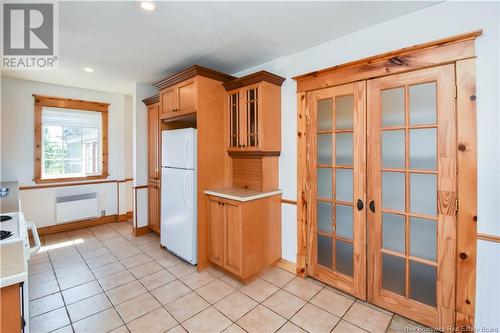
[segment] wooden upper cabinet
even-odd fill
[[[189,113],[197,111],[197,82],[196,77],[185,81],[176,85],[176,101],[179,113]]]
[[[168,117],[176,112],[176,91],[175,86],[171,86],[171,87],[166,88],[160,92],[161,107],[161,118]]]
[[[274,153],[278,155],[281,149],[281,86],[285,78],[264,71],[262,71],[227,82],[223,84],[227,91],[226,102],[227,118],[228,148],[229,154],[250,153]]]
[[[198,65],[194,65],[155,84],[160,91],[160,105],[161,119],[178,119],[198,112],[198,103],[201,94],[199,84],[202,90],[206,87],[200,82],[199,77],[201,76],[223,82],[234,79],[232,76],[209,69]]]

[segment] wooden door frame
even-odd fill
[[[477,236],[477,213],[476,106],[475,51],[474,40],[482,34],[482,30],[472,32],[409,47],[322,70],[294,77],[297,82],[297,266],[297,274],[303,277],[307,276],[308,250],[310,224],[311,219],[309,205],[313,204],[311,189],[311,179],[308,167],[309,136],[314,134],[307,131],[311,121],[310,91],[356,81],[372,79],[397,73],[402,73],[447,64],[454,64],[456,81],[457,163],[457,192],[458,200],[456,258],[456,271],[455,326],[461,329],[474,328],[475,304]]]

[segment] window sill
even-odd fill
[[[58,178],[43,178],[45,179],[37,178],[33,179],[36,184],[42,184],[59,183],[70,182],[91,180],[104,179],[109,177],[109,174],[105,173],[107,174],[98,175],[83,177]]]

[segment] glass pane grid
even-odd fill
[[[383,172],[392,172],[404,174],[404,209],[392,209],[382,208],[380,213],[389,214],[395,214],[404,218],[404,235],[398,236],[404,238],[404,245],[397,250],[382,247],[381,251],[384,259],[384,266],[382,270],[388,273],[397,271],[399,275],[398,284],[392,277],[392,281],[388,280],[391,274],[382,274],[382,288],[403,296],[407,299],[435,307],[436,305],[435,291],[437,271],[437,236],[437,224],[439,220],[437,216],[437,184],[432,188],[436,194],[435,211],[426,206],[423,212],[413,212],[412,205],[412,194],[417,195],[411,191],[412,175],[418,175],[435,177],[437,182],[437,158],[438,154],[437,143],[437,136],[435,151],[436,160],[432,163],[428,163],[424,166],[433,165],[427,169],[411,169],[410,152],[411,133],[416,133],[410,130],[433,129],[437,132],[437,115],[433,118],[427,114],[428,122],[410,122],[410,98],[409,85],[404,86],[404,107],[400,105],[404,112],[404,124],[390,123],[385,124],[380,129],[381,140],[384,132],[397,130],[404,131],[404,167],[381,167],[381,180]],[[411,243],[416,241],[416,237],[423,238],[423,233],[430,230],[435,231],[436,242],[426,239],[427,245],[418,247]],[[424,229],[421,225],[419,231],[411,222],[417,220],[428,220],[428,223],[435,223],[435,230],[429,226]],[[398,269],[394,268],[396,258],[400,258]],[[425,284],[425,289],[417,287]],[[424,236],[429,238],[429,232]]]

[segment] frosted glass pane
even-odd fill
[[[404,87],[383,90],[381,94],[382,114],[382,127],[390,126],[405,125],[405,112],[404,91]]]
[[[353,202],[353,175],[351,169],[336,169],[336,200],[349,202]]]
[[[401,211],[405,210],[405,173],[387,172],[382,172],[382,207],[384,208],[396,210]]]
[[[348,96],[343,96],[335,98],[336,108],[336,129],[353,129],[353,109],[354,111],[353,100],[354,100],[353,95],[346,95]]]
[[[320,164],[324,164],[331,165],[332,163],[332,135],[330,134],[318,134],[317,137],[317,163]]]
[[[322,235],[318,234],[317,235],[317,258],[318,264],[329,268],[332,269],[333,267],[332,263],[333,251],[332,239]]]
[[[318,168],[317,171],[317,196],[321,198],[326,198],[331,199],[332,197],[332,169],[328,168]]]
[[[427,265],[412,261],[410,263],[410,298],[412,299],[431,306],[436,306],[436,268],[432,266]]]
[[[404,296],[405,294],[405,259],[398,257],[390,255],[384,253],[382,256],[382,288]]]
[[[404,130],[396,130],[392,131],[382,131],[382,166],[385,168],[397,168],[401,169],[405,168],[405,134]]]
[[[335,160],[336,165],[344,165],[353,166],[353,133],[337,133],[336,136],[336,162]]]
[[[432,215],[436,216],[437,206],[437,202],[436,175],[430,174],[418,174],[412,173],[410,176],[410,211],[414,213],[418,213]]]
[[[317,204],[317,226],[318,230],[327,233],[331,233],[332,231],[332,204],[327,202],[322,202],[318,201]]]
[[[435,170],[437,165],[436,160],[436,153],[437,149],[436,140],[436,128],[431,128],[427,129],[410,129],[410,168],[415,169],[420,169]]]
[[[336,271],[340,272],[349,276],[353,276],[353,248],[351,243],[343,242],[345,241],[336,240],[336,249],[335,253],[336,257]]]
[[[333,118],[333,99],[332,98],[328,99],[324,99],[317,102],[317,130],[332,130]]]
[[[410,217],[410,255],[436,261],[436,239],[437,235],[436,222],[432,220]]]
[[[424,124],[432,124],[436,123],[436,85],[435,81],[430,83],[420,84],[409,87],[409,103],[410,123],[411,125]]]
[[[382,225],[383,237],[383,248],[393,250],[401,253],[405,253],[405,217],[400,215],[387,213],[383,213],[382,215],[383,227]]]
[[[352,239],[353,235],[353,208],[350,206],[340,205],[336,205],[336,234],[341,237],[348,239]]]

